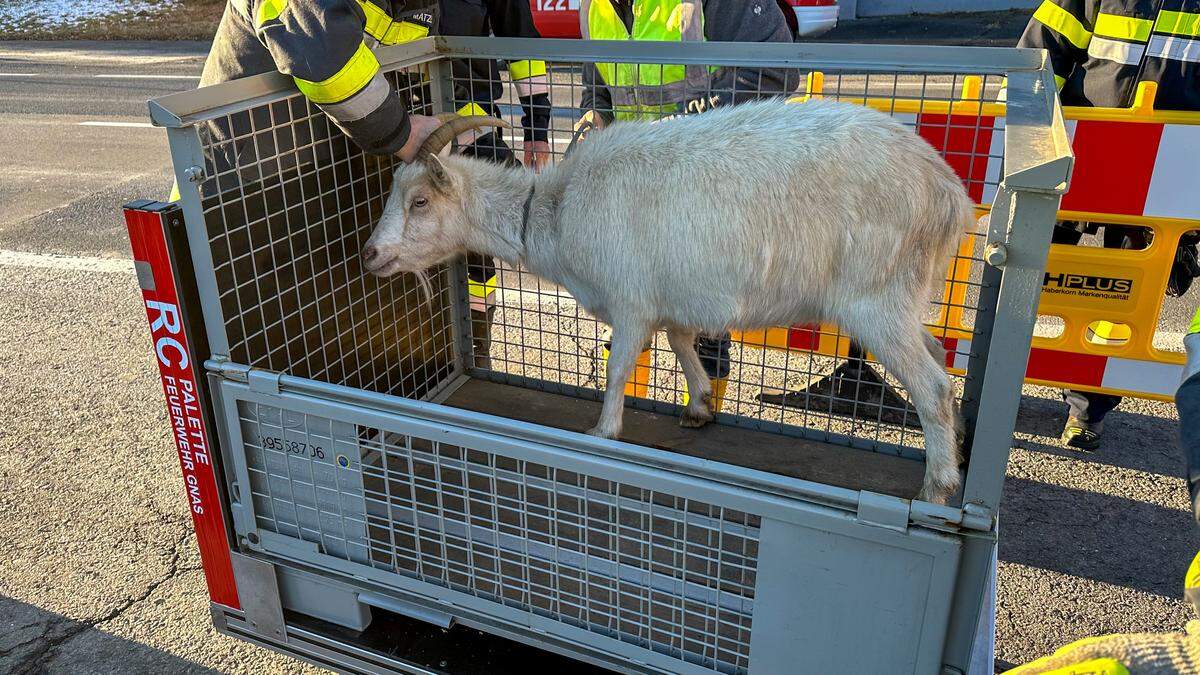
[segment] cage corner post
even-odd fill
[[[142,200],[125,205],[124,212],[139,283],[169,417],[210,599],[212,604],[237,610],[242,608],[231,560],[232,543],[221,481],[221,460],[206,384],[196,373],[207,354],[207,340],[197,308],[199,304],[188,246],[184,235],[182,209],[175,203]]]

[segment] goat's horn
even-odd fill
[[[447,112],[447,116],[453,115],[453,119],[448,119],[428,136],[417,152],[416,157],[423,157],[428,154],[436,155],[458,135],[472,129],[480,129],[485,127],[510,128],[509,124],[497,118],[489,116],[460,116]],[[437,118],[442,119],[441,114]]]
[[[434,117],[444,124],[448,121],[462,117],[456,113],[450,112],[445,112],[436,114]]]

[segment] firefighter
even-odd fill
[[[1140,82],[1157,83],[1156,109],[1200,111],[1200,0],[1043,0],[1023,33],[1018,46],[1048,49],[1063,105],[1074,106],[1130,107]],[[1071,410],[1060,439],[1069,446],[1089,450],[1099,447],[1105,415],[1119,404],[1120,396],[1066,390],[1063,395]],[[1172,297],[1184,294],[1199,271],[1195,236],[1185,236],[1179,244],[1167,291]],[[1104,224],[1103,243],[1108,248],[1140,249],[1150,244],[1150,232],[1143,227]],[[1053,243],[1076,245],[1084,233],[1094,233],[1102,223],[1059,222],[1054,229]],[[1100,322],[1090,339],[1101,343],[1128,339],[1128,328]]]
[[[584,67],[581,108],[586,111],[576,127],[598,129],[620,120],[657,120],[676,115],[700,113],[707,109],[790,92],[796,88],[795,73],[771,69],[666,65],[595,63]],[[581,36],[586,39],[609,40],[781,42],[792,42],[794,36],[778,3],[772,0],[582,0],[580,7]],[[713,409],[719,406],[730,370],[730,340],[728,334],[717,338],[702,336],[697,339],[697,350],[713,386]],[[649,364],[649,352],[643,352],[638,363]]]
[[[372,49],[376,46],[407,42],[427,36],[435,23],[435,0],[370,1],[340,0],[229,0],[201,75],[201,87],[276,70],[293,78],[299,90],[364,151],[374,154],[395,154],[410,162],[422,140],[440,124],[435,118],[409,114],[404,103],[384,78]]]
[[[438,32],[443,35],[522,37],[540,37],[534,25],[528,0],[440,0],[441,15]],[[523,146],[523,163],[537,172],[550,161],[549,133],[551,112],[546,64],[538,59],[509,62],[507,67],[522,110]],[[476,368],[490,369],[490,332],[496,309],[495,296],[498,286],[497,269],[493,259],[472,253],[467,258],[468,289],[470,298],[474,361]],[[503,94],[498,62],[491,59],[456,59],[451,66],[455,82],[454,105],[460,115],[487,115],[502,117],[496,102]],[[462,150],[463,154],[505,163],[516,163],[515,154],[494,131],[478,137]]]
[[[230,0],[201,75],[202,86],[276,70],[292,76],[298,88],[365,152],[382,155],[393,153],[408,162],[426,136],[441,123],[432,117],[410,114],[400,96],[382,75],[371,48],[421,39],[434,31],[454,35],[537,37],[527,3],[498,0],[440,0],[404,0],[400,1],[342,0]],[[509,69],[524,110],[526,163],[538,169],[548,160],[549,106],[545,64],[539,60],[510,63]],[[454,62],[455,96],[460,114],[499,115],[494,102],[501,94],[498,67],[494,60],[474,59]],[[468,284],[472,301],[477,367],[487,367],[491,318],[494,313],[495,266],[492,260],[479,256],[468,257]],[[512,160],[512,152],[496,133],[475,138],[462,152],[503,162]],[[210,125],[216,139],[245,137],[245,130],[270,123],[267,114],[253,123],[244,115]],[[230,166],[249,163],[253,145],[243,142],[213,144],[225,152],[217,160],[217,173]],[[400,76],[410,105],[423,106],[430,100],[421,82]]]
[[[1187,358],[1181,383],[1175,396],[1180,426],[1180,441],[1184,454],[1186,475],[1194,516],[1200,525],[1200,308],[1198,308],[1192,320],[1184,340]]]

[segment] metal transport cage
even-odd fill
[[[697,431],[676,424],[687,391],[663,337],[654,340],[630,383],[622,440],[602,440],[580,433],[596,421],[607,330],[560,288],[475,255],[431,271],[431,296],[409,275],[380,280],[364,272],[358,256],[386,201],[396,160],[363,155],[282,76],[273,73],[152,101],[153,120],[168,131],[180,206],[141,204],[128,219],[169,398],[185,376],[167,374],[173,326],[186,334],[203,412],[210,471],[189,478],[218,627],[324,665],[355,671],[501,671],[499,656],[534,647],[616,671],[641,673],[966,672],[996,543],[997,512],[1052,221],[1070,172],[1072,154],[1042,53],[1018,50],[825,45],[612,43],[545,40],[434,38],[378,51],[382,66],[413,111],[429,114],[488,106],[513,124],[500,138],[522,156],[524,105],[508,82],[469,65],[539,58],[549,62],[549,143],[555,160],[567,150],[587,97],[583,74],[597,62],[668,72],[731,73],[729,89],[692,92],[704,102],[820,96],[877,107],[911,125],[948,159],[981,207],[978,228],[966,233],[942,293],[930,298],[929,329],[943,343],[966,421],[963,488],[946,507],[914,500],[923,472],[922,431],[899,383],[833,326],[802,326],[735,334],[716,423]],[[478,631],[457,653],[503,638],[491,666],[421,660],[420,625]],[[614,92],[620,119],[635,105],[644,118],[676,114],[658,86]],[[164,311],[163,291],[172,283],[183,320]],[[156,216],[167,234],[165,245],[142,228]],[[781,333],[791,349],[767,349]]]

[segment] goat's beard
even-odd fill
[[[433,300],[433,293],[429,278],[428,272],[424,269],[413,271],[413,273],[424,296],[427,302],[432,306]]]

